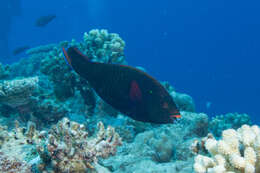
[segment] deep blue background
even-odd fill
[[[260,83],[259,79],[260,69],[260,54],[259,50],[260,44],[260,2],[256,0],[247,1],[237,0],[220,0],[216,1],[204,0],[162,0],[158,1],[152,0],[74,0],[60,0],[56,1],[50,0],[28,0],[22,2],[22,15],[13,18],[9,39],[10,51],[17,47],[25,45],[36,46],[75,38],[80,41],[84,32],[96,28],[104,28],[117,33],[126,41],[126,58],[130,65],[141,66],[158,79],[169,81],[179,91],[190,94],[195,100],[198,111],[206,112],[211,115],[233,112],[248,113],[259,125],[260,119],[259,101],[260,93]],[[38,17],[54,13],[58,17],[45,28],[34,28],[34,22]],[[10,62],[23,57],[23,56],[9,58],[1,61]],[[206,102],[212,102],[211,108],[206,109]]]

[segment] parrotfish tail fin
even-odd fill
[[[70,47],[66,50],[63,46],[62,50],[65,58],[66,63],[72,68],[75,67],[73,66],[79,63],[84,63],[85,61],[89,61],[89,58],[85,55],[83,55],[77,48],[73,47]]]

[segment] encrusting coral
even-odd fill
[[[260,173],[260,128],[255,125],[250,127],[249,125],[244,125],[237,130],[232,129],[224,130],[222,133],[222,139],[218,140],[218,141],[214,138],[208,138],[205,143],[205,149],[210,153],[211,157],[200,155],[196,156],[195,159],[194,168],[195,172],[200,173]]]
[[[33,91],[38,87],[38,77],[33,77],[29,78],[19,79],[10,80],[6,80],[1,83],[0,84],[0,103],[6,105],[7,105],[13,108],[23,105],[27,104],[30,100],[30,96],[31,96]]]
[[[98,131],[95,137],[88,137],[88,133],[85,129],[84,125],[71,121],[65,118],[59,122],[57,126],[53,126],[49,133],[47,141],[44,146],[39,145],[37,150],[43,162],[39,165],[39,169],[42,170],[48,169],[48,166],[57,173],[73,172],[78,173],[84,172],[88,170],[95,170],[94,164],[96,163],[99,157],[105,158],[116,153],[116,149],[118,145],[121,145],[121,139],[112,127],[109,126],[105,129],[103,124],[100,122],[98,125]]]

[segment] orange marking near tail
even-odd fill
[[[181,115],[179,114],[177,115],[172,115],[169,117],[174,118],[181,118]]]

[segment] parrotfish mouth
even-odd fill
[[[65,58],[64,58],[67,64],[72,68],[71,61],[70,57],[69,57],[67,52],[65,48],[63,47],[62,46],[62,50]]]
[[[175,115],[170,115],[170,118],[175,118],[176,119],[181,118],[181,115],[179,114],[173,114]]]

